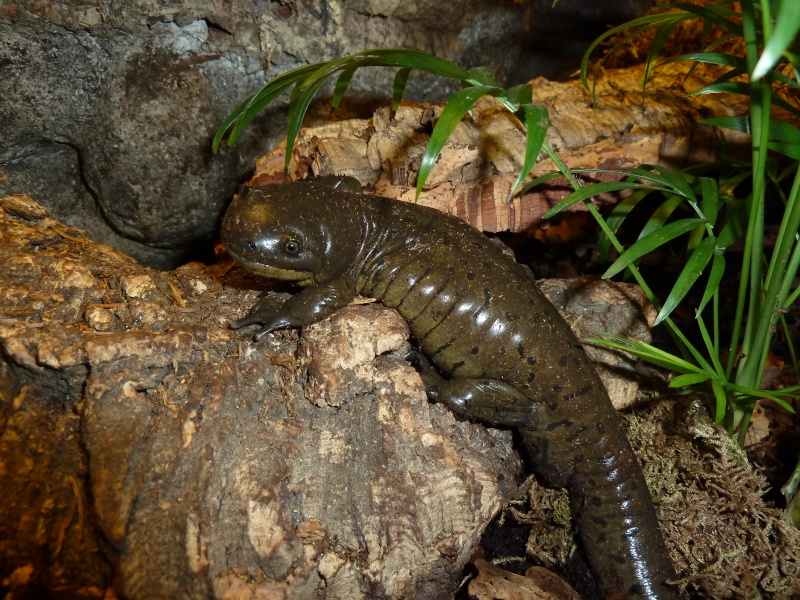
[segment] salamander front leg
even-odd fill
[[[305,326],[319,321],[329,316],[352,301],[355,294],[352,286],[346,278],[340,278],[323,285],[306,288],[283,303],[269,297],[262,298],[245,318],[232,322],[231,327],[235,329],[252,324],[263,324],[263,326],[254,336],[256,340],[260,340],[270,332],[281,329]]]
[[[485,378],[455,378],[447,380],[440,376],[424,355],[414,351],[407,356],[415,365],[424,383],[429,397],[433,400],[446,406],[455,413],[479,420],[492,425],[511,427],[535,427],[537,418],[537,406],[535,402],[508,384],[500,380]]]
[[[255,324],[263,324],[272,319],[275,315],[279,313],[285,301],[269,296],[264,296],[259,301],[250,311],[247,316],[230,323],[231,329],[236,329]]]

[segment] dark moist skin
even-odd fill
[[[246,269],[266,277],[290,280],[307,287],[280,306],[268,298],[256,305],[248,316],[232,324],[234,328],[263,323],[256,340],[278,329],[304,326],[324,319],[351,302],[357,294],[378,299],[404,316],[423,353],[434,363],[438,372],[424,359],[418,361],[429,396],[459,414],[494,425],[517,429],[536,472],[548,486],[568,488],[574,522],[596,581],[606,598],[678,598],[676,591],[664,582],[675,578],[643,476],[616,413],[590,361],[569,326],[534,284],[530,274],[479,232],[458,219],[429,208],[361,193],[357,180],[331,177],[302,182],[275,184],[246,190],[229,206],[222,225],[222,239],[232,257]]]

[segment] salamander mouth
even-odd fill
[[[246,270],[262,277],[296,282],[300,285],[308,285],[313,283],[313,273],[306,271],[302,271],[275,267],[244,258],[230,248],[226,246],[228,252],[234,260]]]

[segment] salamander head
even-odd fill
[[[230,255],[244,268],[261,276],[297,282],[301,285],[325,282],[345,272],[355,261],[361,236],[359,221],[351,216],[359,211],[354,202],[361,196],[348,192],[335,191],[326,185],[297,182],[261,186],[247,189],[235,198],[224,216],[221,232],[223,242]],[[351,196],[354,200],[349,207],[348,200]]]

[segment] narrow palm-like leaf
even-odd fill
[[[715,398],[715,422],[719,424],[723,422],[728,404],[727,397],[721,383],[718,379],[711,379],[712,388]]]
[[[398,70],[395,77],[393,85],[392,106],[392,111],[397,111],[401,102],[411,70],[411,67],[405,67]]]
[[[655,35],[650,43],[645,63],[645,67],[642,79],[642,94],[644,92],[652,70],[656,62],[660,55],[665,43],[679,23],[678,19],[663,23],[658,27]]]
[[[724,369],[720,361],[720,354],[718,345],[714,342],[718,342],[718,339],[712,340],[705,324],[705,321],[699,311],[696,314],[696,320],[708,353],[716,372],[717,377],[722,381],[724,381],[725,377]]]
[[[719,190],[720,196],[726,198],[726,207],[735,202],[741,203],[741,201],[736,200],[737,197],[735,193],[736,188],[745,180],[752,177],[752,172],[748,171],[749,165],[742,165],[742,171],[720,182]],[[731,166],[737,166],[732,161]]]
[[[718,237],[717,245],[720,250],[724,250],[742,237],[747,229],[748,212],[746,204],[742,203],[741,205],[733,209],[727,221]]]
[[[643,186],[635,182],[629,182],[621,181],[619,182],[604,182],[587,185],[573,192],[546,213],[543,218],[548,219],[569,207],[580,202],[604,193],[630,189],[637,189],[645,187],[649,189],[661,189],[650,186]]]
[[[688,373],[677,376],[670,380],[668,387],[673,388],[687,387],[707,381],[711,376],[704,371],[699,373]]]
[[[670,58],[661,63],[666,64],[678,62],[691,61],[710,64],[714,64],[722,66],[727,66],[740,69],[744,72],[746,71],[746,62],[744,58],[726,53],[716,52],[693,52]]]
[[[422,159],[417,181],[417,195],[423,188],[424,184],[440,154],[442,149],[452,133],[466,112],[472,108],[479,98],[487,94],[499,91],[501,89],[491,86],[473,86],[461,90],[452,95],[445,106],[434,128]]]
[[[743,33],[742,25],[725,17],[739,17],[736,12],[723,10],[721,5],[715,4],[710,7],[700,6],[688,3],[680,2],[668,4],[668,7],[684,11],[704,20],[715,24],[721,28],[740,37]]]
[[[636,206],[650,194],[653,193],[653,189],[638,189],[625,198],[614,206],[606,220],[608,227],[612,232],[616,233]],[[611,239],[603,232],[598,239],[597,248],[600,262],[605,262],[611,246]]]
[[[742,386],[732,383],[726,383],[725,386],[741,395],[740,401],[751,402],[762,398],[766,398],[778,404],[783,408],[792,414],[795,414],[795,408],[789,403],[784,400],[786,389],[779,392],[763,390]],[[787,396],[790,398],[797,394],[797,390]]]
[[[800,3],[796,0],[783,0],[779,5],[776,17],[775,27],[751,76],[752,80],[756,81],[765,76],[778,62],[782,54],[795,40],[800,29]]]
[[[683,196],[692,202],[696,202],[696,196],[687,179],[692,177],[686,174],[666,167],[650,165],[646,164],[630,170],[630,176],[661,185],[665,191],[673,191]]]
[[[690,231],[696,227],[703,225],[707,222],[703,219],[684,219],[671,223],[639,240],[624,252],[603,275],[604,278],[609,278],[632,265],[639,259],[664,244]]]
[[[649,344],[640,341],[603,332],[602,337],[587,338],[587,342],[606,346],[627,352],[658,366],[681,373],[698,373],[702,371],[699,367],[672,354]]]
[[[290,87],[316,68],[312,65],[297,68],[286,72],[272,80],[257,92],[237,106],[218,129],[212,144],[212,148],[216,152],[223,136],[231,128],[231,132],[228,140],[228,145],[232,145],[238,137],[241,131],[262,109]]]
[[[682,15],[675,13],[669,13],[667,14],[649,15],[632,20],[609,30],[594,40],[584,53],[580,66],[581,80],[585,89],[591,94],[591,99],[593,103],[595,99],[594,94],[594,90],[589,87],[588,80],[588,69],[589,61],[596,48],[600,46],[606,40],[618,34],[626,31],[635,30],[637,34],[656,26],[662,23],[680,19]],[[634,33],[626,37],[628,38],[633,37]]]
[[[794,145],[800,146],[800,128],[788,122],[773,119],[770,123],[769,132],[769,139]]]
[[[475,81],[479,84],[485,86],[497,87],[497,82],[494,74],[487,66],[479,66],[468,70],[474,81]]]
[[[664,226],[677,208],[685,201],[680,195],[670,194],[658,207],[647,221],[638,235],[637,240],[641,239]]]
[[[698,313],[701,313],[714,294],[718,292],[720,282],[725,270],[725,258],[721,251],[714,252],[711,269],[704,292],[704,294],[697,309]]]
[[[699,177],[701,196],[700,204],[701,216],[707,220],[711,226],[716,222],[720,204],[718,181],[709,177]]]
[[[749,87],[747,83],[741,82],[724,81],[719,83],[713,83],[688,93],[688,96],[721,93],[725,93],[749,96]]]
[[[532,86],[528,83],[524,84],[516,85],[506,89],[506,95],[509,101],[515,105],[520,106],[533,103],[532,94]]]
[[[750,125],[750,120],[748,116],[743,115],[741,116],[711,117],[700,120],[700,123],[717,127],[719,127],[750,134],[751,130]]]
[[[353,65],[342,70],[337,80],[335,85],[331,102],[332,108],[336,109],[339,105],[347,89],[354,74],[358,67],[357,65]]]
[[[529,191],[542,184],[565,176],[559,171],[555,172],[548,173],[537,178],[527,184],[523,190],[523,193],[527,193]]]
[[[289,70],[271,80],[249,98],[236,107],[223,123],[216,133],[212,146],[216,152],[224,135],[229,132],[228,145],[232,145],[238,138],[242,131],[262,109],[294,85],[299,87],[294,95],[296,108],[306,107],[306,90],[319,90],[318,84],[337,72],[342,71],[338,85],[339,93],[334,95],[338,103],[354,71],[358,68],[368,66],[389,66],[405,68],[416,68],[441,77],[458,79],[474,85],[479,83],[471,74],[451,62],[420,51],[405,49],[371,49],[335,60],[307,65]],[[305,112],[303,108],[303,113],[296,117],[296,122],[301,122]]]
[[[800,146],[795,144],[776,142],[769,142],[767,146],[769,149],[784,155],[794,160],[800,160]]]
[[[295,141],[308,107],[319,89],[325,83],[326,78],[322,77],[310,86],[301,88],[299,85],[295,87],[291,97],[288,110],[289,118],[287,133],[286,158],[285,160],[287,167],[291,158]]]
[[[693,286],[713,255],[716,243],[716,238],[707,236],[695,249],[690,256],[664,304],[655,319],[654,326],[662,322],[677,306]]]
[[[527,130],[526,145],[525,154],[520,172],[506,201],[511,202],[513,197],[522,185],[525,179],[532,169],[540,153],[545,140],[545,137],[550,124],[547,108],[541,105],[531,104],[523,104],[520,109],[524,112],[525,123]]]
[[[469,72],[446,60],[421,51],[406,49],[373,49],[362,52],[357,55],[372,56],[380,59],[393,65],[402,67],[406,66],[421,70],[437,76],[463,80],[470,80],[471,76]]]

